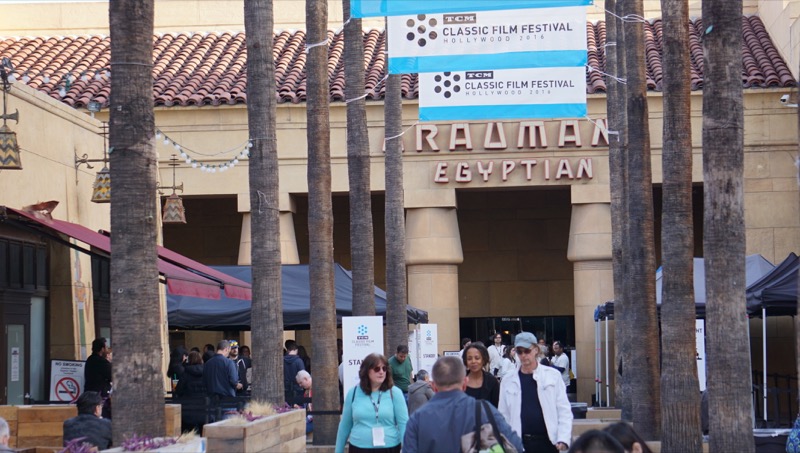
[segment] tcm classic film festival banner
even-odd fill
[[[477,69],[506,69],[540,67],[583,66],[587,63],[586,40],[586,7],[573,7],[435,14],[420,14],[412,16],[397,16],[388,18],[389,48],[389,72],[394,74]]]
[[[351,16],[356,18],[441,13],[511,9],[520,9],[591,5],[593,0],[351,0]]]
[[[586,117],[586,83],[584,66],[568,67],[460,71],[419,74],[419,120],[425,121],[478,120],[532,118]]]
[[[362,317],[342,317],[343,356],[343,387],[345,395],[351,387],[359,383],[358,373],[363,359],[368,355],[374,353],[383,354],[384,346],[382,316],[366,316]]]

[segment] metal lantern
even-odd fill
[[[17,141],[16,133],[10,130],[4,123],[0,128],[0,169],[5,170],[12,169],[22,170],[19,147]]]
[[[93,189],[91,201],[97,203],[109,203],[111,200],[111,178],[109,169],[107,167],[103,167],[97,174],[93,185]]]
[[[185,210],[181,199],[174,191],[170,196],[166,198],[164,206],[162,219],[163,223],[187,223],[185,215]]]

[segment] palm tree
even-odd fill
[[[384,104],[386,148],[385,157],[385,220],[387,299],[387,342],[391,354],[398,345],[408,345],[408,325],[406,312],[407,296],[407,284],[405,254],[406,234],[405,229],[402,148],[402,118],[401,75],[393,74],[387,78]]]
[[[702,452],[702,435],[700,419],[697,367],[695,355],[686,353],[695,349],[695,322],[693,266],[692,165],[689,41],[688,0],[660,0],[663,14],[664,71],[663,76],[664,110],[662,165],[663,183],[662,241],[663,290],[661,311],[662,359],[661,386],[662,434],[662,449],[669,452]]]
[[[279,178],[276,133],[276,106],[272,32],[274,23],[273,4],[271,0],[245,0],[244,11],[247,51],[247,101],[249,134],[252,145],[250,149],[249,172],[251,215],[251,251],[253,286],[251,325],[254,356],[253,365],[255,370],[252,395],[255,400],[277,402],[284,400],[282,343],[283,337],[283,324],[281,294],[281,277],[279,207]]]
[[[608,76],[607,81],[607,130],[617,132],[610,135],[609,152],[610,194],[610,203],[612,227],[612,262],[615,300],[614,307],[616,357],[615,392],[615,405],[622,408],[622,418],[631,421],[631,407],[627,398],[628,391],[622,391],[623,379],[619,372],[623,369],[622,364],[628,361],[626,357],[630,350],[628,346],[632,331],[625,326],[625,265],[623,240],[626,236],[627,218],[625,198],[627,182],[626,170],[627,136],[627,119],[625,102],[626,90],[625,85]],[[607,0],[605,4],[606,12],[606,72],[613,75],[621,75],[625,69],[624,36],[624,29],[615,17],[623,8],[623,1]]]
[[[714,451],[753,452],[755,447],[752,437],[752,386],[749,337],[740,333],[747,332],[745,289],[745,233],[743,203],[743,92],[741,79],[742,63],[742,0],[705,0],[701,6],[705,31],[702,42],[704,51],[703,128],[704,247],[706,279],[706,332],[710,449]]]
[[[320,383],[314,387],[314,405],[316,411],[331,412],[339,409],[336,337],[336,322],[334,292],[333,225],[330,148],[328,60],[327,0],[306,0],[307,96],[308,185],[309,205],[308,223],[309,233],[309,274],[311,298],[311,328],[314,333],[312,340],[314,355],[315,380]],[[315,445],[332,445],[335,441],[338,420],[336,416],[319,414],[315,417],[314,438]]]
[[[155,146],[152,76],[152,44],[154,13],[153,0],[117,0],[109,3],[109,19],[111,40],[110,150],[110,164],[114,195],[111,205],[111,265],[110,270],[113,343],[117,358],[113,367],[114,395],[113,442],[118,445],[133,434],[164,435],[164,374],[162,370],[162,328],[164,321],[159,299],[157,259],[157,175],[158,161]]]
[[[652,199],[652,176],[644,52],[644,23],[637,21],[625,23],[627,81],[628,175],[629,187],[627,194],[629,224],[625,241],[627,267],[626,272],[630,283],[624,297],[626,305],[625,324],[628,329],[638,331],[640,340],[627,345],[630,351],[630,362],[625,364],[623,377],[629,384],[633,416],[637,423],[637,430],[646,439],[659,439],[660,421],[659,396],[659,354],[657,317],[655,299],[655,266],[654,217]],[[642,0],[627,0],[626,13],[635,17],[643,17]]]
[[[370,167],[369,142],[364,95],[365,91],[364,45],[361,19],[350,18],[350,0],[343,0],[343,16],[347,21],[344,27],[345,44],[344,49],[347,108],[347,145],[350,211],[350,241],[353,281],[353,316],[375,316],[374,281],[374,245],[370,183]]]

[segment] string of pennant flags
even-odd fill
[[[247,141],[230,149],[206,155],[204,157],[210,157],[228,154],[233,151],[237,151],[237,155],[225,162],[216,164],[209,164],[202,162],[189,153],[202,154],[181,145],[177,142],[168,136],[160,129],[156,129],[155,137],[157,141],[162,141],[163,145],[168,146],[172,146],[183,161],[192,168],[196,168],[204,172],[211,173],[224,172],[233,168],[240,163],[240,161],[250,157],[250,150],[253,145],[252,140]]]

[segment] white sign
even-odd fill
[[[391,16],[437,13],[515,9],[559,7],[583,5],[591,5],[593,0],[423,0],[351,0],[351,16],[355,18]]]
[[[586,7],[574,7],[492,11],[387,17],[389,36],[389,73],[410,73],[481,69],[505,69],[539,67],[585,66],[587,61],[586,38]]]
[[[344,394],[347,394],[348,390],[359,383],[359,369],[364,358],[372,353],[383,354],[384,346],[382,316],[366,316],[362,317],[342,317],[343,356],[343,386]]]
[[[443,355],[446,356],[450,356],[461,357],[461,352],[459,351],[443,351]]]
[[[419,331],[417,329],[409,331],[408,336],[408,341],[409,353],[408,358],[411,362],[413,370],[413,374],[417,373],[419,369],[420,361],[419,336]]]
[[[706,391],[706,362],[705,339],[705,331],[704,320],[700,319],[696,319],[696,349],[697,369],[700,392]]]
[[[586,84],[584,67],[555,67],[551,68],[540,68],[424,73],[419,73],[419,120],[424,121],[443,121],[533,118],[581,118],[586,116]]]
[[[74,402],[78,398],[84,387],[84,370],[85,362],[81,361],[59,360],[51,360],[51,374],[50,401]]]
[[[20,366],[20,347],[11,347],[11,382],[19,382]]]
[[[578,377],[578,373],[577,368],[578,368],[577,355],[577,351],[573,349],[573,350],[570,351],[570,369],[575,379],[579,378]]]
[[[437,324],[418,324],[419,340],[418,346],[419,348],[419,356],[420,358],[417,370],[426,370],[431,376],[433,366],[438,357],[438,337]]]

